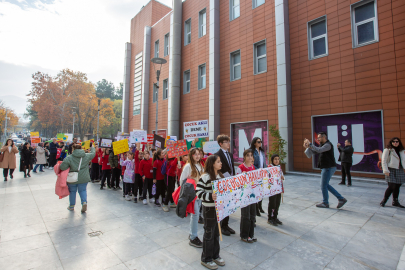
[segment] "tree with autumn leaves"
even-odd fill
[[[3,101],[0,100],[0,134],[3,134],[4,132],[6,116],[6,112],[9,119],[7,121],[7,125],[8,133],[10,132],[10,128],[18,124],[19,118],[14,112],[12,109],[6,107],[6,106]]]
[[[88,81],[87,75],[81,72],[77,72],[67,69],[60,71],[55,77],[39,72],[32,75],[33,81],[32,88],[29,94],[29,105],[27,109],[27,113],[31,118],[31,130],[37,130],[48,135],[48,137],[52,137],[59,133],[72,133],[73,119],[75,113],[75,136],[79,136],[82,140],[86,135],[95,137],[97,133],[97,120],[98,98],[96,94],[96,89],[94,84]],[[112,124],[116,117],[114,110],[114,102],[107,98],[100,98],[100,135],[102,136],[103,128]]]

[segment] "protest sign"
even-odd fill
[[[56,138],[59,140],[66,141],[67,137],[66,138],[64,133],[58,133]]]
[[[102,148],[111,148],[112,146],[113,139],[105,138],[100,138],[99,146]]]
[[[39,138],[31,137],[31,145],[40,143],[41,142],[41,138]]]
[[[165,139],[158,135],[154,134],[154,136],[153,145],[159,148],[163,149],[167,148],[165,146]]]
[[[66,141],[73,141],[73,134],[71,133],[66,133],[64,134],[66,138]]]
[[[90,149],[91,145],[92,142],[93,144],[94,140],[88,140],[86,141],[85,141],[81,143],[82,145],[82,149],[85,150]]]
[[[116,155],[127,152],[129,151],[128,140],[129,139],[125,139],[111,143],[113,144],[113,147],[114,155]]]
[[[199,121],[185,122],[183,123],[184,127],[184,139],[189,139],[202,138],[209,137],[208,120],[201,120]]]
[[[213,193],[217,194],[217,201],[216,199],[215,204],[217,215],[217,221],[219,222],[228,216],[237,211],[238,208],[241,208],[257,202],[261,200],[265,197],[269,197],[282,192],[282,185],[280,167],[272,167],[270,168],[260,169],[221,179],[212,182]]]
[[[217,141],[208,141],[210,142],[205,142],[203,145],[203,150],[206,154],[207,153],[213,154],[219,151],[220,149],[220,147]]]
[[[132,143],[134,144],[136,143],[147,142],[147,132],[143,130],[135,130],[131,132],[130,131],[130,135],[129,140],[132,145]]]
[[[168,141],[167,142],[167,149],[168,157],[171,158],[179,157],[184,155],[188,154],[187,144],[185,140],[175,141],[170,140]]]
[[[39,137],[39,132],[30,132],[30,137]]]
[[[143,142],[142,144],[148,144],[152,145],[153,144],[154,134],[147,134],[147,142]]]

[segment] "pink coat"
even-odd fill
[[[67,184],[67,177],[70,170],[70,168],[66,170],[62,171],[60,169],[60,162],[58,162],[54,167],[55,174],[57,175],[57,179],[55,187],[55,194],[59,196],[59,199],[61,199],[69,195],[69,190]]]

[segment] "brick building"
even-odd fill
[[[225,0],[173,0],[173,9],[155,0],[150,0],[131,21],[130,42],[126,44],[124,81],[123,130],[144,129],[151,133],[156,129],[156,103],[158,103],[158,133],[164,135],[175,135],[183,139],[183,122],[209,120],[209,139],[215,139],[217,135],[222,133],[231,135],[233,156],[237,160],[254,136],[262,137],[266,151],[273,140],[268,133],[269,125],[276,124],[286,142],[287,170],[306,171],[316,171],[313,161],[304,157],[302,143],[304,138],[314,139],[317,132],[326,131],[332,143],[344,143],[345,139],[352,140],[355,150],[353,170],[362,173],[379,174],[380,151],[392,136],[405,137],[405,125],[400,121],[405,112],[405,0]],[[164,58],[168,62],[162,65],[158,89],[156,85],[156,72],[150,60],[155,57]]]

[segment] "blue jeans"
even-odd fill
[[[76,193],[78,190],[78,192],[80,196],[82,205],[85,201],[87,204],[87,189],[86,191],[87,185],[89,183],[83,183],[81,184],[68,184],[68,188],[70,193],[69,196],[70,205],[73,206],[75,205],[76,201]]]
[[[330,184],[329,186],[329,182],[332,176],[335,172],[336,171],[336,167],[332,167],[330,168],[325,168],[321,170],[321,187],[323,198],[323,203],[328,204],[330,203],[328,202],[329,196],[328,191],[329,191],[339,200],[345,199],[342,197],[340,193],[338,193]]]
[[[40,168],[40,171],[43,171],[43,164],[36,164],[33,170],[35,173],[39,165]]]
[[[198,222],[200,214],[200,209],[202,202],[200,199],[196,199],[194,207],[195,214],[191,214],[190,223],[190,239],[193,240],[197,237],[198,237]]]

